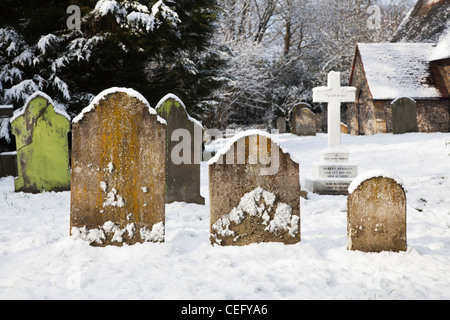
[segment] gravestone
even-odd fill
[[[63,111],[54,107],[52,100],[45,93],[38,92],[29,97],[24,107],[16,112],[11,120],[11,127],[16,139],[17,161],[18,176],[15,180],[15,188],[16,192],[20,192],[39,193],[43,191],[69,191],[71,183],[69,161],[68,134],[70,130],[70,117]]]
[[[161,117],[167,121],[166,145],[166,203],[171,203],[176,201],[200,204],[205,204],[205,200],[200,193],[200,166],[202,155],[203,128],[200,122],[190,117],[182,101],[176,96],[172,94],[168,94],[157,104],[156,111]]]
[[[315,114],[310,110],[311,106],[302,102],[301,104],[297,105],[293,108],[292,115],[292,133],[296,135],[303,136],[316,136],[316,119]]]
[[[340,72],[330,72],[328,76],[328,87],[322,87],[314,88],[313,95],[314,102],[328,102],[328,148],[323,151],[321,155],[321,161],[313,164],[313,177],[305,179],[306,188],[310,191],[314,193],[326,195],[347,195],[349,186],[352,181],[357,175],[358,166],[356,164],[349,162],[349,152],[341,146],[341,133],[340,104],[343,102],[351,102],[355,100],[356,96],[356,88],[352,87],[341,87],[340,82]]]
[[[263,242],[281,242],[287,244],[294,244],[300,242],[300,198],[299,165],[272,140],[271,136],[264,132],[257,130],[251,130],[237,135],[220,151],[209,162],[210,223],[211,243],[227,246],[234,245],[239,246]]]
[[[391,103],[392,113],[392,129],[394,134],[401,134],[411,132],[418,132],[417,115],[417,110],[415,101],[409,98],[400,98],[395,100]]]
[[[406,196],[400,179],[392,175],[381,172],[369,172],[360,176],[350,185],[347,205],[348,225],[347,229],[348,237],[348,249],[369,252],[394,251],[394,252],[405,251],[407,247],[406,238]]]
[[[119,88],[112,88],[102,92],[73,121],[72,178],[70,228],[72,236],[88,241],[94,246],[131,244],[146,242],[163,242],[165,230],[165,178],[166,128],[165,122],[139,93],[131,89]]]
[[[278,131],[279,134],[283,134],[287,132],[286,125],[286,119],[282,116],[281,116],[277,118],[276,127]]]

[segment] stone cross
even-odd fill
[[[341,103],[352,102],[356,100],[356,87],[341,87],[340,82],[340,72],[331,71],[328,75],[328,87],[318,87],[313,89],[313,102],[322,103],[328,103],[328,141],[329,147],[333,147],[340,146],[341,142],[340,117],[340,107]]]

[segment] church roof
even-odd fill
[[[450,0],[418,0],[414,7],[410,10],[397,30],[392,39],[391,42],[405,42],[428,43],[436,43],[441,35],[443,34],[450,24]]]
[[[420,43],[376,43],[366,44],[360,43],[357,47],[357,52],[359,52],[370,91],[374,100],[386,100],[395,99],[399,97],[408,97],[417,99],[430,98],[442,98],[441,92],[431,84],[431,76],[429,66],[430,59],[436,48],[436,44]]]
[[[450,58],[450,27],[449,27],[440,39],[430,59],[431,61],[435,61],[439,60],[448,59]]]

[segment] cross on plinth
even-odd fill
[[[313,89],[313,102],[322,103],[328,103],[328,146],[333,147],[340,146],[341,142],[340,115],[340,107],[341,103],[351,102],[355,102],[356,98],[356,87],[341,87],[340,82],[340,72],[331,71],[328,75],[328,87],[318,87]]]

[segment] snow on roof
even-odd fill
[[[432,53],[435,48],[435,44],[421,43],[377,43],[365,44],[359,43],[358,47],[361,57],[370,90],[374,99],[379,100],[388,100],[395,99],[401,96],[407,96],[415,99],[426,98],[441,98],[442,96],[438,89],[428,84],[427,80],[431,77],[429,69],[429,59]]]
[[[176,101],[183,107],[186,114],[188,118],[191,122],[195,123],[202,128],[203,128],[203,126],[201,122],[191,117],[187,111],[186,107],[180,98],[174,94],[170,93],[169,93],[160,100],[157,105],[155,109],[156,110],[157,110],[161,107],[164,102],[170,99],[172,99]]]
[[[370,170],[359,175],[353,180],[348,189],[349,194],[351,194],[365,181],[373,178],[382,177],[389,178],[394,180],[400,185],[403,187],[403,180],[396,175],[388,171],[387,171],[379,169],[377,170]]]
[[[70,121],[71,121],[71,117],[66,113],[66,111],[58,107],[57,106],[52,99],[48,95],[43,92],[39,91],[36,92],[28,97],[23,107],[15,111],[13,116],[10,120],[10,123],[12,123],[19,117],[23,115],[24,115],[25,111],[29,104],[32,100],[39,96],[45,99],[52,105],[55,112],[56,113],[64,117]]]
[[[107,95],[119,92],[125,93],[140,100],[142,102],[148,107],[149,113],[157,116],[157,121],[163,124],[167,124],[165,120],[159,116],[157,114],[156,110],[152,108],[146,99],[138,92],[133,89],[113,87],[114,88],[107,89],[98,94],[93,100],[87,107],[83,109],[81,113],[73,119],[72,123],[77,123],[83,119],[85,114],[93,111],[100,101],[104,100]]]
[[[430,61],[434,61],[439,60],[450,58],[450,26],[449,26],[444,34],[439,41],[437,45],[430,58]]]
[[[228,139],[225,146],[215,154],[215,156],[208,161],[208,165],[214,164],[219,161],[220,157],[225,155],[236,142],[242,138],[251,136],[258,135],[268,138],[270,138],[272,142],[277,144],[284,154],[288,154],[295,163],[300,164],[299,160],[294,157],[289,151],[282,147],[277,138],[276,135],[269,134],[268,132],[256,129],[240,132],[230,139]]]

